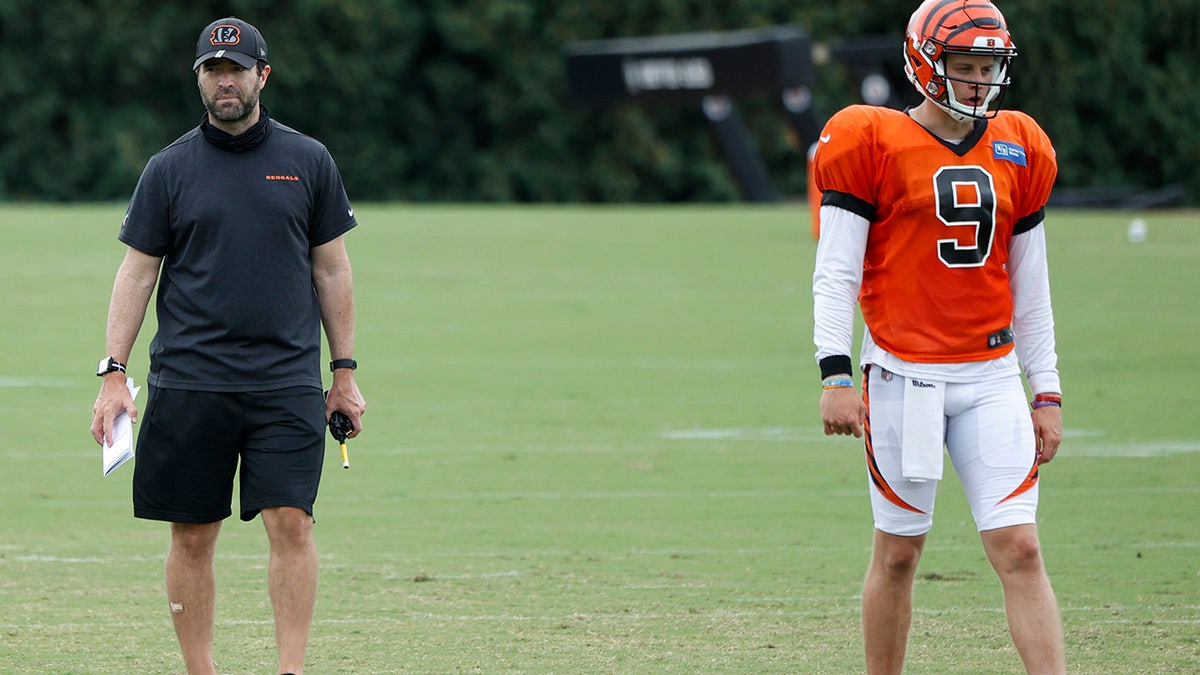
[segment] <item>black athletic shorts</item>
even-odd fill
[[[207,392],[149,387],[145,412],[140,418],[133,482],[134,516],[141,518],[183,523],[214,523],[230,516],[235,472],[240,478],[240,507],[242,520],[251,521],[264,507],[293,506],[312,514],[324,461],[325,404],[322,390],[312,387],[294,387],[264,392]]]

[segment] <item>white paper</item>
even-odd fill
[[[112,445],[103,445],[102,458],[102,474],[105,478],[113,471],[134,456],[132,423],[127,413],[123,412],[114,419],[112,433]],[[135,401],[141,387],[135,387],[133,377],[126,377],[126,385]]]

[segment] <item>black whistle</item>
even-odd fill
[[[348,416],[339,411],[332,411],[328,424],[330,433],[333,438],[340,443],[344,443],[348,435],[353,429],[352,423]]]

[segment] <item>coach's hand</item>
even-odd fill
[[[366,403],[358,388],[354,378],[354,370],[349,368],[340,368],[334,371],[332,384],[326,399],[326,421],[328,421],[333,411],[339,411],[345,414],[350,420],[353,426],[353,430],[347,434],[347,438],[355,438],[363,429],[361,417],[365,413]]]
[[[1061,407],[1053,405],[1036,408],[1032,411],[1032,418],[1038,454],[1038,464],[1051,462],[1056,455],[1061,444],[1063,436],[1063,427],[1061,411]]]
[[[826,435],[852,435],[856,437],[863,437],[863,427],[866,415],[866,404],[853,387],[839,387],[824,390],[820,400],[820,411]]]
[[[128,413],[132,423],[137,423],[138,410],[126,383],[124,372],[114,372],[104,376],[98,396],[94,404],[91,431],[93,437],[100,445],[110,445],[113,440],[114,419],[122,413]]]

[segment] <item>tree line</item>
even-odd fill
[[[799,24],[821,45],[862,36],[895,34],[897,69],[900,65],[900,35],[916,0],[843,0],[835,3],[800,0],[744,0],[734,3],[680,0],[195,0],[185,4],[146,0],[9,0],[0,6],[0,94],[0,201],[102,201],[127,199],[147,158],[200,121],[203,111],[190,68],[199,31],[212,19],[233,14],[258,26],[268,42],[273,72],[262,97],[272,116],[328,145],[355,201],[578,202],[734,201],[740,196],[698,107],[576,106],[567,101],[564,48],[575,41],[755,28]],[[1059,189],[1108,191],[1182,185],[1187,204],[1200,205],[1200,94],[1200,3],[1190,0],[1131,3],[1126,0],[999,0],[1019,49],[1005,106],[1029,112],[1047,129],[1060,159]],[[739,100],[745,123],[779,193],[791,198],[805,195],[805,151],[783,116],[777,95]],[[815,67],[814,102],[824,116],[861,99],[851,77],[834,63]]]

